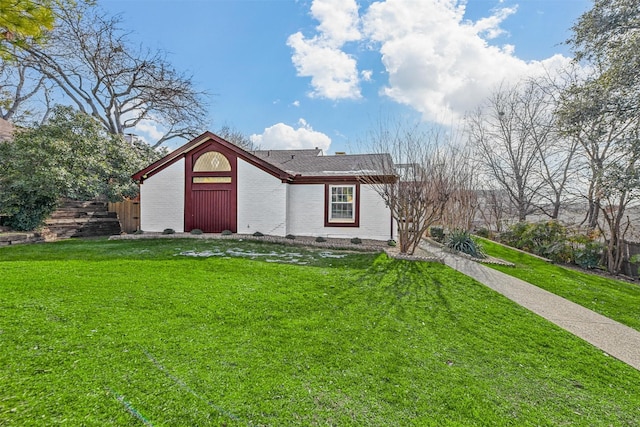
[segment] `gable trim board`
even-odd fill
[[[196,228],[209,232],[221,232],[224,228],[240,234],[252,234],[257,231],[270,235],[283,236],[287,235],[335,237],[385,240],[394,238],[391,212],[369,182],[393,182],[396,178],[368,168],[369,175],[362,175],[364,160],[379,161],[383,158],[376,155],[322,156],[320,150],[275,150],[248,152],[211,133],[207,132],[133,175],[140,185],[141,230],[158,233],[169,227],[178,232],[188,232]],[[194,166],[200,157],[210,152],[219,152],[228,162],[230,170],[194,170]],[[353,187],[353,202],[335,195],[332,214],[342,217],[331,219],[331,187]],[[222,158],[217,155],[207,155],[207,160]]]

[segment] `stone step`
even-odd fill
[[[45,224],[49,226],[79,225],[92,224],[110,223],[114,223],[119,224],[118,216],[111,216],[109,217],[97,217],[59,218],[51,218],[46,220]]]
[[[117,218],[117,214],[114,212],[110,212],[106,210],[102,211],[89,211],[81,209],[82,208],[77,209],[75,208],[71,209],[63,208],[55,211],[50,217],[54,219],[63,218],[83,218],[87,217],[92,218]]]
[[[61,201],[60,208],[74,208],[94,210],[107,210],[109,205],[105,202],[99,201],[85,201],[67,200],[69,199]]]
[[[108,211],[108,203],[97,201],[84,201],[64,200],[59,208],[46,220],[45,224],[52,234],[58,239],[62,239],[76,237],[89,237],[111,235],[116,235],[121,233],[121,226],[116,213]]]

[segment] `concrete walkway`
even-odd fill
[[[640,370],[640,332],[554,294],[523,281],[461,256],[455,255],[437,246],[430,244],[425,244],[424,249],[428,252],[443,258],[446,265],[480,282],[526,308],[597,347],[612,356],[639,370]]]

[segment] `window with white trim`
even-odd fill
[[[356,185],[331,185],[329,188],[329,201],[328,205],[329,213],[329,222],[336,223],[352,223],[356,221]]]

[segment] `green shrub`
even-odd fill
[[[263,237],[264,235],[264,234],[258,231],[257,231],[253,233],[253,236],[256,237]]]
[[[163,230],[162,234],[167,235],[171,234],[175,234],[175,230],[170,228],[167,228]]]
[[[291,234],[287,234],[285,237],[286,239],[295,240],[296,238],[296,236]]]
[[[350,242],[353,244],[361,244],[362,242],[361,238],[355,237],[350,240]]]
[[[505,244],[549,259],[555,262],[570,262],[573,258],[573,252],[568,238],[567,229],[556,221],[548,221],[530,224],[522,222],[514,225],[500,236],[500,241]]]
[[[314,240],[317,242],[325,242],[327,241],[324,237],[320,236],[319,236]]]
[[[135,235],[139,235],[144,234],[144,231],[140,229],[136,230],[133,234]]]
[[[483,227],[482,227],[478,229],[477,229],[475,233],[478,236],[484,238],[490,238],[490,232],[487,228]]]
[[[442,243],[445,241],[445,235],[444,228],[440,227],[439,227],[434,226],[430,227],[429,232],[430,236],[436,241]]]
[[[582,268],[589,269],[593,269],[599,267],[603,260],[604,244],[595,240],[593,236],[583,234],[573,235],[570,240],[572,244],[573,262],[574,263]]]
[[[387,241],[388,246],[393,247],[395,247],[397,245],[396,241],[391,239]]]
[[[204,232],[200,229],[192,229],[190,232],[190,234],[195,235],[202,235],[203,233]]]
[[[469,232],[464,230],[454,230],[448,236],[445,243],[448,248],[464,253],[476,258],[485,258],[486,256],[480,244],[472,238]]]
[[[504,244],[513,247],[520,249],[523,249],[522,238],[523,234],[529,229],[530,224],[524,222],[520,222],[509,227],[509,229],[501,233],[499,237],[499,241]]]
[[[234,233],[230,230],[226,229],[221,232],[221,235],[226,236],[231,235]]]
[[[22,195],[22,199],[13,206],[14,212],[4,219],[4,224],[12,229],[19,231],[30,231],[36,229],[44,224],[45,220],[54,212],[57,204],[56,200],[52,199],[33,193],[26,191]]]

